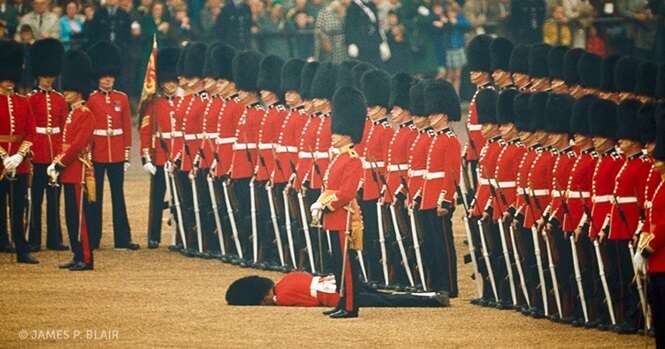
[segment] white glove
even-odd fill
[[[51,178],[52,182],[57,182],[57,181],[59,174],[55,167],[56,167],[55,163],[51,163],[47,168],[47,175]]]
[[[359,49],[357,45],[355,44],[349,44],[347,52],[349,57],[353,58],[357,58],[359,54]]]
[[[633,257],[633,261],[634,265],[637,270],[637,272],[642,274],[643,275],[647,274],[646,273],[647,261],[642,254],[642,250],[638,250],[634,255]]]
[[[124,172],[128,172],[127,171],[131,165],[129,161],[125,161],[123,164]]]
[[[318,202],[313,203],[310,208],[312,217],[312,225],[318,225],[320,224],[323,213],[323,209],[322,205]]]
[[[164,170],[168,173],[173,173],[175,169],[175,166],[170,162],[172,161],[167,161],[164,165]]]
[[[5,158],[3,162],[4,166],[8,171],[12,171],[16,169],[21,163],[23,161],[24,157],[23,155],[17,153],[11,156]]]
[[[151,163],[153,162],[146,162],[143,166],[144,171],[154,176],[156,174],[157,168]]]
[[[429,9],[427,7],[423,6],[419,6],[417,10],[418,14],[420,14],[422,16],[428,16],[430,13]]]
[[[389,60],[391,57],[391,53],[390,48],[388,43],[384,41],[380,44],[379,48],[381,60],[385,62]]]

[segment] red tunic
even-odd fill
[[[4,95],[0,95],[0,148],[10,156],[16,154],[21,147],[27,152],[33,144],[35,127],[30,104],[28,98],[17,94],[13,94],[10,96]],[[30,164],[29,160],[25,159],[16,169],[16,174],[25,174],[29,172],[30,168]],[[4,166],[0,160],[0,172],[4,172]]]
[[[233,96],[224,100],[224,103],[219,113],[217,123],[217,129],[218,137],[215,141],[217,146],[216,151],[218,162],[215,169],[215,176],[224,176],[229,174],[233,155],[233,145],[236,141],[236,134],[239,120],[244,110],[244,106],[240,103],[238,99]]]
[[[566,205],[564,209],[564,203],[567,186],[573,165],[576,161],[576,153],[572,150],[565,150],[556,153],[555,157],[556,157],[553,168],[551,191],[551,201],[548,214],[550,215],[550,219],[555,219],[559,222],[563,222],[563,218],[567,207]]]
[[[174,97],[158,96],[145,109],[139,130],[141,155],[144,155],[147,151],[151,156],[151,160],[156,166],[163,166],[174,148],[174,136],[177,135],[175,121],[176,108],[180,97]]]
[[[595,152],[583,151],[576,159],[570,171],[570,175],[568,179],[567,189],[565,194],[568,211],[564,214],[563,223],[563,231],[568,232],[572,232],[582,224],[582,219],[585,214],[589,214],[592,206],[591,195],[593,172],[595,167],[597,154]]]
[[[626,158],[616,176],[614,186],[613,193],[614,197],[612,201],[609,236],[610,240],[631,240],[635,234],[640,218],[640,207],[638,203],[640,191],[640,184],[642,172],[645,161],[641,156],[641,153]]]
[[[325,211],[323,219],[323,226],[325,230],[334,231],[345,231],[350,228],[349,223],[349,213],[345,208],[351,201],[355,199],[362,175],[362,162],[354,150],[352,149],[338,155],[332,160],[328,169],[325,174],[324,185],[326,191],[331,191],[335,193],[336,199],[330,205],[335,211]]]
[[[260,181],[265,181],[269,180],[275,167],[274,153],[276,149],[276,143],[279,135],[280,127],[288,111],[281,105],[274,105],[267,108],[267,112],[261,120],[259,128],[258,147],[259,160],[256,166],[256,179]]]
[[[409,203],[412,204],[414,199],[422,190],[423,176],[426,172],[427,160],[427,153],[434,136],[434,132],[431,128],[427,128],[419,131],[417,136],[409,150],[409,168],[408,173]]]
[[[399,126],[398,132],[394,132],[388,144],[388,152],[386,156],[387,182],[388,187],[383,198],[385,203],[392,203],[395,193],[402,183],[406,183],[409,166],[409,150],[414,142],[418,134],[417,130],[411,121],[410,121]]]
[[[302,127],[302,130],[299,136],[298,155],[298,159],[296,165],[296,188],[300,189],[304,182],[309,180],[313,165],[313,158],[316,156],[324,156],[324,154],[316,154],[315,150],[317,138],[317,132],[322,121],[316,113],[307,117]]]
[[[181,171],[189,171],[193,168],[193,163],[201,146],[201,142],[203,134],[203,117],[205,109],[209,101],[207,96],[199,94],[192,94],[184,97],[182,102],[179,107],[177,113],[180,122],[183,139],[181,151],[182,157]]]
[[[473,207],[473,214],[476,216],[481,216],[489,207],[492,203],[490,180],[493,179],[496,171],[498,157],[502,148],[502,143],[499,142],[500,138],[496,137],[487,141],[480,152],[480,156],[478,160],[478,167],[477,171],[478,181],[478,187],[475,195]]]
[[[519,168],[520,161],[526,150],[519,140],[515,140],[507,143],[502,149],[497,158],[496,165],[496,169],[493,177],[495,180],[494,184],[497,188],[497,193],[499,197],[493,199],[494,207],[501,208],[493,210],[493,219],[498,220],[503,214],[502,210],[506,211],[510,205],[514,207],[516,198],[516,185],[517,175]]]
[[[50,164],[55,156],[61,152],[62,131],[68,112],[68,107],[62,94],[54,90],[47,91],[42,89],[35,89],[30,94],[29,99],[32,111],[35,121],[35,130],[31,162],[38,164]]]
[[[552,182],[552,177],[554,161],[552,151],[542,149],[537,152],[528,175],[527,184],[527,191],[529,195],[529,207],[525,208],[524,223],[525,227],[530,227],[534,225],[538,219],[542,218],[544,213],[545,208],[549,205],[551,198],[550,193]]]
[[[459,180],[461,161],[461,146],[454,132],[450,128],[446,128],[437,132],[428,149],[427,162],[426,169],[427,173],[424,177],[421,206],[421,210],[434,209],[441,203],[446,202],[454,206],[454,199],[456,191],[456,187]]]
[[[300,107],[300,109],[291,109],[282,121],[276,141],[275,158],[275,164],[276,168],[273,172],[271,180],[276,184],[287,182],[291,176],[295,171],[298,158],[298,147],[300,140],[299,126],[306,116]]]
[[[299,146],[298,161],[296,168],[299,188],[306,181],[310,189],[317,189],[321,188],[322,181],[329,162],[329,152],[331,145],[331,121],[328,114],[317,113],[310,118],[306,125],[301,136],[301,141]]]
[[[274,285],[274,299],[276,305],[285,306],[291,306],[310,307],[323,306],[332,307],[336,306],[339,300],[339,295],[336,291],[336,286],[334,276],[317,277],[305,272],[289,272]]]
[[[595,239],[602,228],[605,221],[609,216],[611,209],[611,204],[613,193],[615,179],[617,174],[624,162],[624,159],[612,149],[611,151],[603,155],[597,163],[594,170],[592,186],[592,201],[593,205],[591,213],[591,221],[589,235],[590,239]]]
[[[643,185],[642,197],[643,197],[642,205],[644,212],[644,224],[642,230],[644,232],[648,232],[650,228],[651,224],[650,219],[653,206],[652,198],[653,198],[655,191],[657,187],[661,182],[661,177],[654,169],[653,165],[653,161],[650,160],[648,163],[650,166],[644,170],[649,171],[645,178]]]
[[[465,157],[467,161],[474,161],[479,159],[481,150],[485,143],[485,140],[481,133],[481,126],[478,121],[476,106],[476,98],[481,89],[477,89],[473,96],[468,108],[467,124],[468,136],[469,138],[464,150]]]
[[[125,149],[131,147],[132,143],[132,134],[131,111],[126,93],[115,90],[108,92],[104,92],[100,90],[96,90],[88,97],[87,106],[95,116],[95,127],[93,141],[93,151],[92,155],[93,161],[100,163],[116,163],[126,161]]]
[[[532,146],[525,151],[518,166],[516,185],[517,185],[515,205],[516,210],[516,214],[520,214],[525,215],[525,211],[528,211],[527,202],[524,195],[528,195],[528,176],[529,172],[537,154],[537,150]],[[532,227],[523,223],[523,227],[530,229]]]
[[[661,181],[657,188],[651,201],[653,205],[650,215],[650,232],[654,235],[654,239],[648,245],[655,251],[648,259],[648,271],[651,273],[661,273],[665,272],[665,184],[664,186],[665,181]]]
[[[386,136],[386,132],[390,130],[390,126],[387,123],[386,119],[382,119],[374,122],[367,133],[367,138],[361,142],[364,146],[361,156],[363,160],[363,181],[362,185],[363,193],[363,200],[374,200],[379,198],[383,185],[381,177],[385,178],[385,150],[387,141],[383,141]]]
[[[217,130],[218,126],[217,125],[221,109],[224,104],[224,100],[220,97],[209,97],[205,106],[201,120],[202,124],[202,131],[199,138],[200,138],[199,149],[202,155],[199,165],[200,168],[208,168],[213,164],[216,148],[216,141],[219,135]]]
[[[60,178],[61,183],[74,184],[81,184],[85,179],[85,169],[83,164],[80,159],[91,161],[90,147],[93,141],[93,132],[95,125],[94,116],[90,109],[82,105],[69,113],[66,119],[62,137],[62,152],[55,158],[64,168],[61,173]]]
[[[231,167],[231,178],[236,179],[250,178],[255,175],[254,171],[257,161],[257,153],[258,133],[260,122],[265,113],[265,109],[257,104],[246,106],[242,115],[239,120],[236,132],[236,142],[233,146],[233,153]]]

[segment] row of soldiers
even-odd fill
[[[462,197],[467,213],[464,218],[471,258],[475,268],[478,297],[471,303],[503,309],[516,309],[526,315],[619,333],[635,333],[640,329],[657,330],[659,343],[663,343],[663,265],[662,237],[664,233],[662,184],[665,172],[665,67],[631,57],[608,56],[604,58],[580,49],[537,44],[532,46],[514,46],[508,39],[477,36],[468,47],[471,60],[471,81],[478,87],[469,108],[468,128],[470,135],[465,154],[467,171],[463,171],[465,188],[474,187],[475,193],[464,190]],[[643,278],[647,269],[651,278]]]
[[[69,249],[63,243],[61,233],[60,210],[61,183],[65,191],[65,217],[74,259],[61,267],[77,270],[94,268],[90,250],[84,253],[80,241],[90,231],[88,244],[91,250],[98,248],[102,237],[102,207],[104,176],[109,176],[113,205],[114,248],[137,250],[139,245],[132,242],[123,193],[124,172],[128,169],[132,138],[131,109],[126,95],[112,88],[121,70],[121,54],[115,46],[105,42],[92,46],[88,52],[76,51],[65,53],[61,43],[53,38],[36,41],[27,52],[27,63],[36,77],[36,88],[27,95],[16,94],[15,88],[24,70],[24,50],[19,44],[9,41],[2,43],[0,62],[3,68],[0,78],[0,93],[2,97],[0,128],[0,172],[0,199],[1,209],[0,246],[4,252],[16,251],[18,262],[34,264],[39,262],[30,254],[41,249],[42,212],[43,200],[46,195],[47,238],[46,245],[48,249],[60,251]],[[54,90],[59,76],[64,93]],[[7,207],[10,214],[10,226],[7,230]],[[89,199],[83,200],[82,191],[86,192]],[[9,229],[14,246],[9,242]]]

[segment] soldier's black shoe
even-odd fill
[[[329,317],[333,319],[350,318],[354,318],[358,317],[358,311],[352,311],[350,312],[343,309],[329,315]]]
[[[510,303],[506,301],[500,301],[496,304],[496,308],[500,310],[508,310],[513,308],[513,305]]]
[[[10,244],[3,245],[5,246],[0,247],[0,252],[5,253],[14,253],[16,252],[14,247]]]
[[[76,263],[72,265],[69,269],[71,271],[81,271],[92,270],[94,269],[92,264],[88,264],[83,262],[76,262]]]
[[[327,310],[322,312],[323,315],[328,316],[332,315],[332,314],[337,312],[342,309],[336,308],[332,308],[334,309]]]
[[[369,281],[368,284],[369,287],[374,289],[378,289],[380,286],[380,284],[378,282],[374,281]]]
[[[436,300],[440,305],[442,307],[446,307],[450,305],[450,300],[447,292],[443,291],[439,291],[441,292],[437,292],[433,297],[432,295],[432,299]]]
[[[560,322],[561,319],[558,314],[549,314],[551,315],[547,316],[548,319],[554,322]]]
[[[151,249],[157,249],[159,246],[159,242],[153,240],[149,240],[148,244],[148,248]]]
[[[569,324],[573,324],[571,323],[575,320],[574,319],[573,317],[563,317],[565,318],[561,318],[560,321],[562,323]]]
[[[138,250],[140,249],[140,245],[136,243],[130,241],[127,247],[127,249],[132,250]]]
[[[477,299],[473,299],[469,302],[474,305],[479,305],[480,307],[483,303],[483,300],[480,298],[475,298]]]
[[[41,246],[37,245],[31,245],[30,248],[30,252],[37,252],[41,251]]]
[[[596,330],[597,329],[601,331],[608,331],[611,327],[612,326],[608,324],[603,322],[599,322],[596,326]]]
[[[39,264],[39,261],[28,253],[26,253],[18,256],[17,257],[17,263],[22,264]]]
[[[648,329],[647,335],[653,338],[654,336],[655,338],[655,328],[652,327],[649,331]]]
[[[72,266],[77,263],[76,261],[72,259],[68,262],[64,264],[60,265],[59,266],[60,269],[68,269]]]
[[[545,317],[544,313],[538,309],[537,308],[533,308],[528,315],[536,319],[540,319]]]
[[[69,248],[68,246],[63,244],[60,244],[58,245],[50,247],[48,245],[47,248],[48,250],[59,251],[65,251],[69,250]]]
[[[175,244],[177,245],[170,245],[168,248],[168,250],[174,252],[181,251],[183,248],[183,246],[179,244]]]
[[[618,334],[633,334],[637,333],[638,329],[628,324],[623,323],[625,324],[620,324],[614,325],[610,327],[610,330]]]

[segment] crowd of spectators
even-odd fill
[[[160,47],[183,45],[191,40],[224,41],[238,48],[254,48],[266,53],[308,59],[328,60],[337,63],[349,58],[367,60],[391,72],[406,71],[415,75],[433,76],[449,79],[459,89],[466,60],[464,47],[471,37],[480,33],[491,33],[508,37],[517,43],[545,42],[549,44],[581,47],[601,55],[615,52],[630,54],[660,62],[665,62],[665,0],[0,0],[0,39],[14,39],[27,45],[40,38],[51,37],[60,38],[66,48],[87,46],[101,40],[113,41],[127,54],[124,88],[134,95],[139,93],[145,64],[155,36]]]

